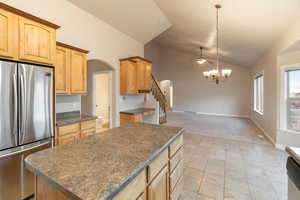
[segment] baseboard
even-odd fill
[[[174,111],[172,112],[181,113],[190,113],[200,115],[218,116],[227,117],[243,118],[245,118],[249,119],[250,117],[247,115],[237,115],[227,114],[211,113],[198,112],[190,111],[172,110]]]
[[[254,123],[256,127],[260,129],[266,138],[271,142],[273,146],[279,149],[280,149],[279,146],[277,146],[276,142],[274,140],[264,129],[260,124],[251,118],[249,119]]]

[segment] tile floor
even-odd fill
[[[252,122],[246,119],[206,116],[187,113],[169,113],[167,125],[176,126],[180,126],[185,128],[184,139],[184,160],[185,164],[184,177],[184,191],[182,196],[182,200],[287,200],[287,178],[285,165],[287,154],[283,151],[275,149],[268,141],[261,136],[261,131],[254,126]]]

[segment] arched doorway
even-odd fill
[[[105,129],[114,127],[116,123],[114,119],[116,119],[115,112],[116,114],[116,101],[114,97],[116,96],[115,91],[115,69],[109,64],[103,61],[96,59],[88,60],[87,67],[87,81],[88,79],[87,86],[88,92],[86,95],[82,95],[82,113],[98,116],[97,125],[97,131],[105,130]]]

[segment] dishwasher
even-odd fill
[[[292,157],[288,157],[287,162],[287,166],[286,164],[287,169],[287,173],[289,178],[288,181],[288,200],[300,200],[300,166]]]

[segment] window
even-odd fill
[[[286,75],[287,81],[286,83],[287,87],[286,92],[287,90],[287,128],[293,130],[300,131],[300,69],[296,69],[298,70],[294,70],[286,71]]]
[[[254,111],[258,112],[259,114],[263,114],[264,108],[263,98],[264,92],[263,75],[259,75],[255,77],[254,82]]]

